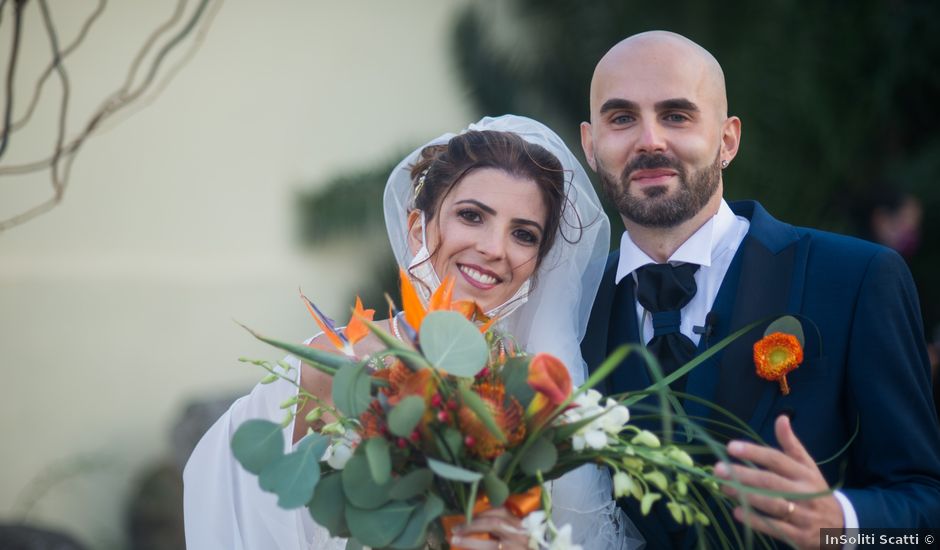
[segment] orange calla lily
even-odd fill
[[[529,364],[527,383],[535,390],[536,394],[530,403],[526,413],[534,426],[544,422],[557,406],[563,403],[571,393],[573,387],[570,376],[566,367],[560,360],[547,353],[539,353],[533,357]]]

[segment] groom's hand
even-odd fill
[[[716,476],[729,480],[733,479],[746,486],[792,493],[818,493],[828,491],[829,487],[820,470],[793,432],[788,417],[780,416],[775,423],[775,431],[781,450],[742,441],[730,441],[727,449],[730,456],[753,463],[758,467],[717,463],[715,469]],[[723,486],[724,492],[742,502],[747,502],[751,508],[747,513],[741,505],[735,508],[734,515],[737,520],[748,525],[755,530],[802,548],[819,548],[821,528],[843,528],[843,512],[837,499],[831,494],[811,499],[789,500],[783,498],[740,492],[729,486]]]

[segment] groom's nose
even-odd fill
[[[639,128],[640,132],[636,146],[637,152],[663,152],[666,148],[663,129],[656,118],[647,118],[642,121]]]

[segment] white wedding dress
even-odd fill
[[[540,123],[524,117],[508,115],[496,118],[485,118],[467,129],[515,132],[529,142],[544,146],[561,161],[566,173],[566,204],[561,225],[563,233],[540,264],[537,281],[524,304],[501,321],[501,329],[514,336],[519,344],[529,352],[549,352],[567,364],[575,386],[582,384],[587,373],[579,348],[607,256],[609,244],[609,224],[584,169],[556,134]],[[233,457],[229,442],[241,422],[258,417],[280,423],[285,414],[279,405],[296,393],[296,386],[282,380],[266,385],[257,385],[249,395],[241,398],[208,430],[191,455],[184,472],[184,503],[187,549],[265,549],[296,550],[345,548],[346,540],[333,538],[314,522],[305,508],[286,510],[278,508],[275,495],[260,490],[257,477],[244,470]],[[607,470],[588,465],[582,467],[552,482],[553,518],[557,526],[572,525],[574,540],[586,550],[638,550],[644,543],[638,531],[611,498],[611,482]],[[384,202],[389,239],[399,265],[408,267],[413,259],[407,243],[407,214],[414,200],[409,168],[415,161],[423,146],[404,159],[389,176]],[[284,428],[285,448],[291,444],[293,424]],[[454,134],[446,134],[426,144],[446,143]],[[288,362],[298,368],[298,361],[291,357]]]

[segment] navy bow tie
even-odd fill
[[[694,275],[700,266],[690,263],[674,266],[667,263],[646,265],[637,269],[637,299],[641,306],[651,313],[654,334],[647,347],[660,363],[664,376],[671,373],[694,357],[696,348],[692,340],[680,332],[681,310],[691,301],[697,290]],[[673,383],[673,388],[682,391],[684,387],[684,378]]]

